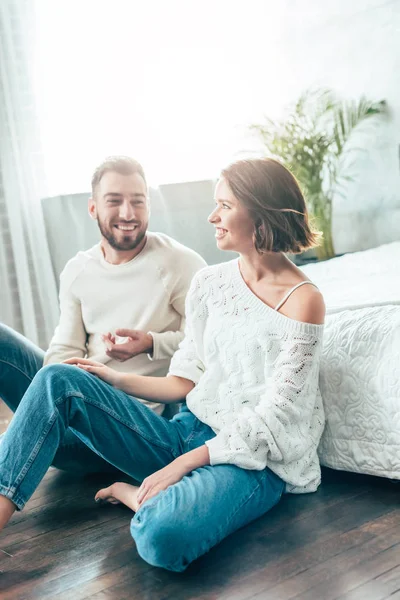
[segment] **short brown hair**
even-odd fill
[[[97,167],[93,174],[91,183],[92,189],[92,195],[94,196],[96,188],[100,182],[104,174],[111,171],[116,172],[122,175],[131,175],[138,173],[143,179],[147,185],[143,168],[139,162],[134,159],[127,156],[109,156]]]
[[[290,171],[279,162],[270,158],[240,160],[230,165],[222,171],[221,175],[227,182],[234,195],[249,211],[255,225],[254,240],[255,249],[260,253],[269,252],[283,252],[298,253],[317,245],[321,234],[311,228],[307,209],[304,198],[297,181]]]

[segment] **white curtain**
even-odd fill
[[[0,5],[0,184],[0,297],[0,320],[19,330],[35,343],[43,347],[47,345],[58,319],[58,308],[56,284],[52,269],[39,199],[46,195],[46,188],[32,82],[32,62],[35,45],[35,23],[34,4],[32,0],[1,0]]]

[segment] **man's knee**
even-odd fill
[[[55,400],[61,395],[73,389],[73,385],[80,376],[85,375],[79,369],[70,365],[62,364],[52,364],[43,367],[38,371],[33,380],[31,386],[39,388],[50,396]]]
[[[13,367],[19,368],[24,375],[33,378],[35,372],[42,368],[44,352],[22,335],[6,325],[0,322],[0,360],[6,362]]]
[[[15,331],[11,328],[4,324],[0,322],[0,349],[13,347],[19,345],[21,336]]]

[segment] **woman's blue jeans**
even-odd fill
[[[138,401],[74,366],[62,365],[45,366],[37,373],[23,398],[9,427],[0,444],[0,493],[13,501],[21,510],[41,481],[63,442],[67,431],[71,432],[103,460],[139,481],[169,463],[182,454],[202,445],[215,434],[186,408],[169,421],[155,413]],[[284,487],[283,481],[268,469],[261,471],[248,471],[232,465],[207,466],[197,469],[147,502],[140,508],[131,521],[131,533],[136,543],[139,554],[150,564],[174,571],[183,571],[189,564],[227,536],[265,513],[280,500]]]

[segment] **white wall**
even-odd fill
[[[151,181],[158,185],[170,182],[215,178],[228,159],[262,149],[258,141],[247,133],[248,124],[261,120],[263,113],[278,118],[284,114],[284,108],[310,86],[330,87],[343,97],[357,99],[363,94],[374,100],[386,99],[391,111],[391,120],[360,142],[369,148],[369,155],[360,159],[354,183],[348,186],[345,198],[336,197],[334,207],[334,240],[337,253],[359,250],[400,239],[400,186],[398,149],[400,141],[400,0],[217,0],[205,0],[200,6],[173,0],[174,12],[165,3],[162,12],[153,10],[153,0],[146,4],[118,1],[107,14],[102,31],[88,27],[82,13],[78,23],[70,22],[76,33],[72,52],[69,27],[58,29],[57,19],[43,34],[41,92],[45,90],[43,132],[48,156],[53,160],[48,174],[53,195],[88,189],[91,168],[108,153],[123,152],[134,155],[143,162]],[[119,35],[117,47],[121,63],[118,70],[101,58],[111,51],[105,40],[109,19],[120,33],[129,30],[133,15],[141,36]],[[75,2],[61,2],[56,9],[50,0],[37,0],[46,7],[45,18],[74,18]],[[65,68],[57,69],[49,76],[52,61],[59,64],[60,43],[65,48]],[[92,79],[86,76],[93,68],[100,86],[93,104]],[[116,109],[111,101],[108,110],[102,99],[107,89],[118,104]],[[79,62],[85,66],[80,79],[70,79],[79,69]],[[118,124],[117,115],[122,111],[126,123]],[[88,43],[88,35],[96,35],[92,45]],[[94,56],[82,54],[90,46]],[[87,3],[87,17],[94,16]],[[92,146],[98,149],[99,155],[94,155]],[[132,58],[141,55],[138,64]],[[173,14],[181,14],[178,22]]]
[[[285,36],[281,41],[283,54],[279,57],[282,67],[280,92],[285,102],[293,100],[305,89],[311,86],[331,87],[342,96],[358,99],[363,94],[373,100],[387,99],[391,114],[389,122],[381,126],[359,142],[367,145],[370,151],[368,157],[361,158],[357,171],[353,171],[355,182],[349,184],[345,199],[335,198],[333,224],[335,248],[338,253],[363,249],[400,239],[400,186],[399,163],[400,125],[400,0],[289,0],[288,0]]]

